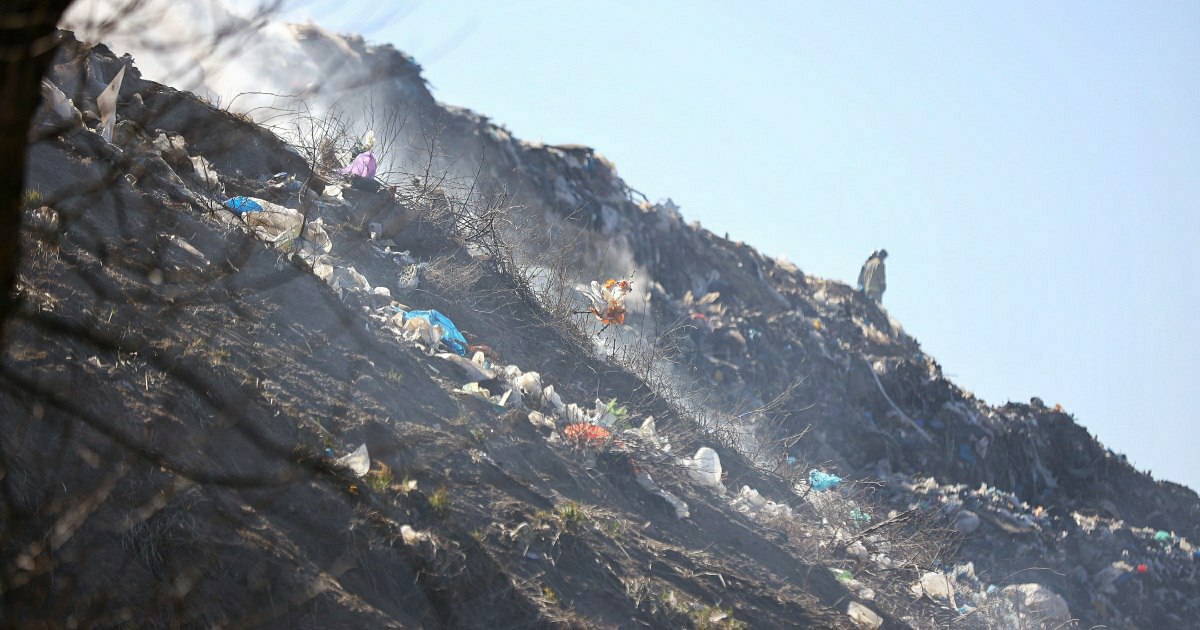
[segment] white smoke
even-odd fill
[[[376,153],[383,173],[411,172],[430,152],[411,149],[422,144],[415,135],[417,125],[405,125],[419,104],[432,101],[416,76],[377,78],[363,59],[361,38],[336,35],[311,24],[284,24],[272,19],[277,12],[279,2],[256,0],[239,4],[236,9],[222,0],[183,2],[163,0],[83,0],[72,5],[60,26],[74,31],[80,40],[107,44],[117,55],[129,53],[145,78],[197,94],[219,108],[246,115],[295,144],[312,146],[321,137],[334,136],[346,146],[374,127],[381,143]]]
[[[217,99],[242,92],[272,90],[284,86],[263,83],[280,83],[278,73],[263,71],[281,65],[272,60],[296,58],[299,48],[284,26],[268,20],[274,4],[264,0],[245,2],[237,12],[221,0],[207,0],[199,2],[173,2],[166,0],[82,0],[71,5],[60,26],[73,31],[80,40],[106,44],[118,54],[131,53],[145,78]]]

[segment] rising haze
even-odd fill
[[[806,272],[852,282],[867,253],[882,246],[890,251],[887,308],[961,384],[993,403],[1037,397],[1063,405],[1110,446],[1161,477],[1200,487],[1200,468],[1186,439],[1195,422],[1190,396],[1200,340],[1192,323],[1200,292],[1188,273],[1200,234],[1200,38],[1200,5],[1159,1],[1126,5],[1013,3],[994,7],[945,2],[883,4],[765,3],[754,10],[728,3],[690,3],[687,9],[646,3],[398,3],[386,11],[344,3],[315,2],[298,5],[284,15],[394,43],[419,59],[438,99],[481,111],[525,138],[593,145],[613,159],[625,179],[651,197],[673,197],[689,220],[794,261]]]

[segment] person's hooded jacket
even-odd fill
[[[887,256],[886,250],[882,250],[870,257],[862,267],[858,280],[858,285],[867,295],[879,300],[886,288],[886,274],[884,260]]]

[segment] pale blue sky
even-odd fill
[[[921,2],[411,2],[401,3],[311,2],[284,15],[393,44],[416,57],[439,100],[483,112],[523,139],[592,145],[614,161],[623,179],[652,198],[673,197],[688,218],[774,255],[784,255],[810,274],[852,282],[867,254],[881,246],[889,249],[887,308],[960,385],[994,404],[1036,396],[1063,405],[1104,442],[1156,476],[1200,487],[1194,396],[1200,338],[1193,323],[1200,296],[1193,259],[1200,243],[1200,3],[1192,2]]]

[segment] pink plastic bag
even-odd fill
[[[337,172],[341,175],[349,175],[356,176],[368,179],[374,179],[377,168],[376,158],[369,149],[358,155],[349,166],[342,168]]]

